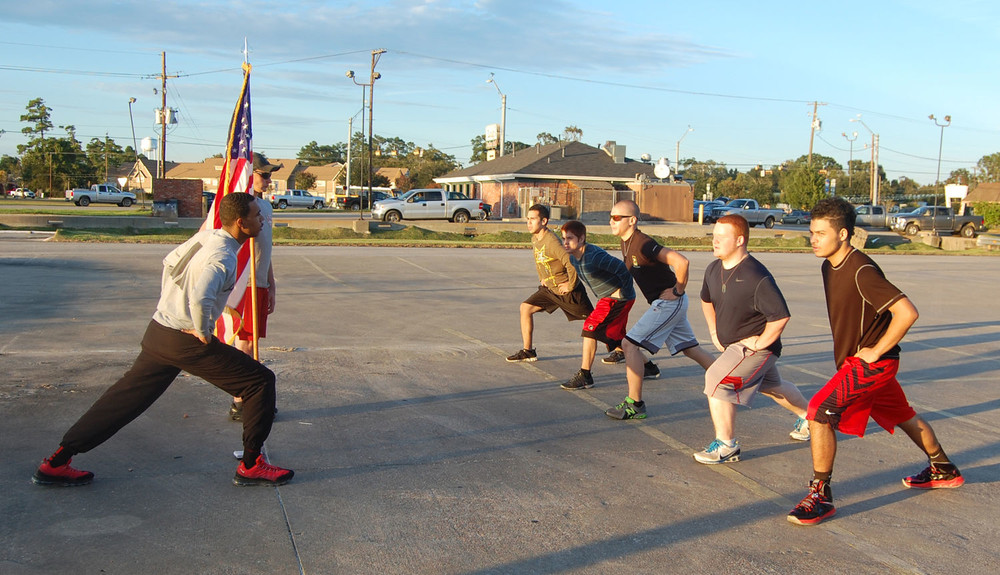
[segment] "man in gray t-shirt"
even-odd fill
[[[698,462],[708,464],[735,462],[740,460],[740,446],[734,435],[737,404],[749,406],[758,390],[799,417],[790,436],[797,440],[807,440],[809,436],[808,425],[805,419],[808,403],[794,384],[781,379],[775,363],[781,351],[780,335],[790,317],[786,302],[767,268],[748,253],[749,225],[739,214],[721,217],[713,228],[713,252],[717,259],[707,266],[701,293],[702,307],[714,345],[722,354],[706,371],[704,391],[707,397],[716,437],[704,450],[693,455]]]

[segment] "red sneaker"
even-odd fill
[[[263,455],[259,455],[254,466],[248,470],[242,461],[240,463],[238,467],[233,480],[234,484],[239,486],[270,485],[277,486],[282,485],[291,480],[294,475],[294,471],[271,465],[265,459]]]
[[[62,466],[56,467],[50,466],[50,459],[44,459],[43,461],[32,477],[32,482],[37,485],[58,486],[77,486],[89,484],[92,480],[94,476],[92,472],[79,470],[72,467],[69,464],[71,460]]]
[[[904,485],[909,488],[923,489],[946,488],[956,488],[964,485],[964,479],[958,469],[953,465],[951,470],[939,468],[932,464],[921,472],[913,476],[906,477],[902,480]]]

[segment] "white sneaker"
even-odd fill
[[[800,417],[797,420],[793,429],[789,434],[792,439],[798,441],[806,441],[810,440],[809,422],[805,419]]]
[[[717,464],[735,462],[740,460],[740,452],[739,442],[734,439],[732,447],[727,446],[721,441],[715,438],[703,451],[693,454],[694,459],[699,462],[705,464]]]

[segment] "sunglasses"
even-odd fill
[[[613,214],[611,215],[610,216],[610,220],[613,221],[617,222],[622,220],[623,219],[633,217],[629,215],[619,215]]]
[[[269,173],[255,172],[257,176],[261,177],[263,179],[271,179],[271,174]]]

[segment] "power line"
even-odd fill
[[[0,70],[41,73],[46,73],[68,75],[95,76],[100,77],[117,77],[141,79],[147,78],[149,75],[144,74],[109,72],[56,69],[51,69],[30,67],[16,66],[0,65]]]
[[[422,58],[437,61],[484,69],[499,70],[520,74],[592,84],[645,90],[651,91],[733,99],[791,103],[810,103],[814,100],[805,100],[765,97],[751,96],[687,90],[618,82],[605,81],[548,73],[522,70],[500,66],[489,65],[431,56],[403,51],[393,51],[393,53]]]

